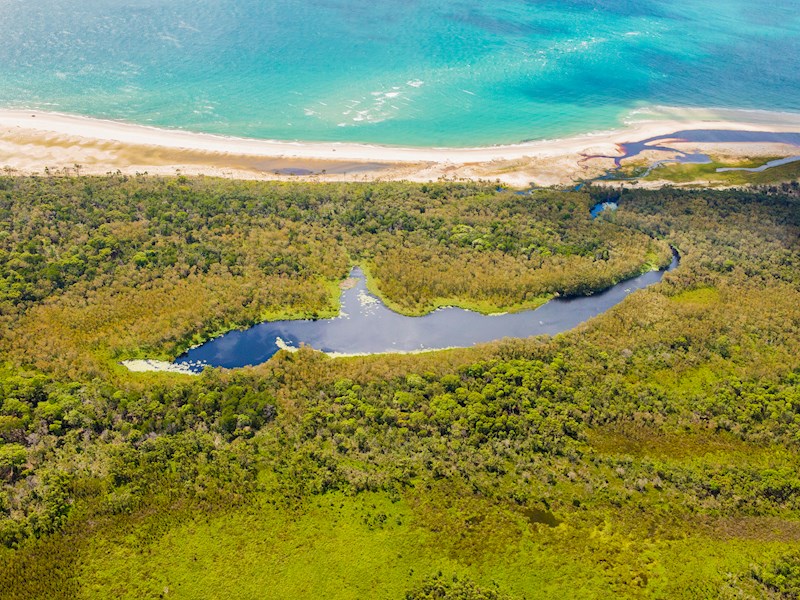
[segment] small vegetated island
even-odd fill
[[[800,194],[797,183],[723,190],[692,189],[624,190],[588,186],[579,191],[539,190],[524,194],[482,183],[303,183],[111,174],[106,176],[2,176],[0,190],[0,598],[463,598],[467,599],[796,597],[800,592]],[[532,309],[555,297],[592,295],[632,277],[670,265],[674,247],[681,255],[680,267],[572,331],[435,352],[332,358],[310,348],[279,352],[258,367],[204,370],[200,375],[129,371],[119,363],[137,359],[173,360],[190,348],[226,332],[267,320],[328,318],[338,314],[341,286],[354,264],[365,270],[370,291],[396,312],[412,317],[452,305],[487,314]],[[589,209],[608,200],[619,206],[594,218]]]

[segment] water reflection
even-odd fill
[[[623,300],[628,294],[660,281],[665,271],[652,271],[625,281],[592,296],[554,299],[535,310],[499,315],[486,315],[458,308],[443,308],[421,317],[404,316],[390,310],[378,298],[367,292],[363,270],[357,267],[350,272],[355,284],[349,289],[343,290],[341,297],[341,314],[335,318],[320,320],[296,320],[264,322],[242,331],[233,331],[189,351],[175,361],[200,371],[205,365],[233,368],[264,363],[283,346],[298,347],[303,344],[325,352],[347,354],[364,354],[442,349],[450,347],[465,347],[509,337],[523,338],[541,334],[557,334],[573,328],[585,321],[606,311]],[[667,271],[677,267],[679,257],[675,254]]]

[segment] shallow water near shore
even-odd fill
[[[442,308],[422,317],[409,317],[393,312],[367,290],[363,271],[356,266],[349,275],[356,281],[354,286],[341,292],[341,315],[331,319],[264,322],[242,331],[233,331],[190,350],[176,360],[177,364],[186,365],[196,371],[208,366],[234,368],[263,363],[283,347],[296,348],[303,344],[328,353],[343,354],[367,354],[420,351],[470,346],[509,337],[522,338],[543,334],[552,335],[566,331],[606,311],[623,300],[631,293],[660,281],[665,273],[679,265],[676,254],[666,271],[650,271],[591,296],[555,299],[534,310],[496,315],[486,315],[458,308]]]
[[[43,0],[35,3],[7,0],[0,11],[0,107],[28,108],[125,120],[136,123],[237,136],[286,140],[355,141],[414,146],[473,146],[554,138],[618,127],[633,110],[657,105],[721,107],[800,111],[800,72],[795,61],[800,52],[800,13],[795,2],[776,3],[765,0],[699,0],[695,2],[581,0],[521,2],[510,0],[416,0],[399,4],[358,0],[195,1],[153,0],[142,2]]]

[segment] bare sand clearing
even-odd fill
[[[170,362],[151,359],[138,359],[134,360],[126,360],[119,363],[133,372],[160,372],[177,373],[194,376],[198,375],[187,366]]]
[[[443,178],[492,179],[514,186],[566,184],[599,175],[614,164],[607,157],[584,160],[587,155],[618,156],[620,144],[690,129],[716,129],[775,132],[800,132],[800,114],[755,111],[712,111],[693,109],[658,109],[634,114],[622,129],[561,139],[475,148],[416,148],[347,143],[289,142],[237,138],[164,129],[98,119],[36,111],[0,110],[0,168],[25,174],[64,170],[86,174],[102,174],[119,170],[125,173],[208,175],[252,179],[307,179],[339,181],[388,180],[430,181]],[[730,157],[790,155],[792,148],[779,144],[714,144],[682,144],[689,151],[710,151]]]

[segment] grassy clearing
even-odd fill
[[[724,532],[722,526],[697,525],[697,530],[676,531],[656,538],[631,535],[623,519],[635,519],[637,515],[609,513],[599,521],[578,516],[554,527],[529,522],[516,510],[473,499],[457,501],[438,491],[414,490],[401,500],[379,493],[365,493],[354,497],[335,492],[320,496],[300,508],[280,508],[262,498],[248,507],[214,517],[196,515],[150,539],[135,534],[147,526],[140,522],[133,533],[102,534],[92,540],[80,560],[78,583],[82,598],[169,598],[216,599],[239,598],[399,598],[431,576],[469,578],[486,587],[496,586],[512,598],[543,599],[557,597],[604,598],[682,598],[718,596],[732,573],[746,573],[751,564],[788,552],[795,539],[756,539],[735,531]]]
[[[671,300],[676,303],[697,306],[704,306],[716,304],[720,301],[720,297],[719,290],[709,286],[686,291],[672,297]]]
[[[781,466],[795,466],[796,460],[786,453],[786,449],[776,445],[762,445],[744,442],[729,432],[716,433],[704,431],[664,433],[658,432],[651,428],[640,426],[615,426],[591,430],[588,434],[589,445],[599,454],[611,456],[625,456],[673,461],[677,463],[689,460],[699,460],[718,465],[748,465],[777,468]]]
[[[776,183],[794,180],[800,177],[800,161],[768,169],[762,172],[733,171],[718,173],[715,169],[726,167],[738,167],[749,168],[758,167],[770,161],[781,157],[759,157],[746,159],[734,164],[715,158],[709,164],[666,164],[653,170],[648,176],[641,179],[643,181],[666,181],[678,184],[694,184],[706,186],[759,185]]]

